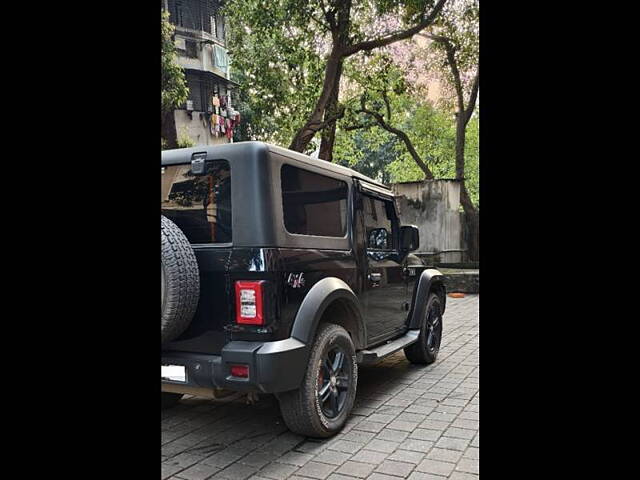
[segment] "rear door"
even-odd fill
[[[359,205],[361,226],[358,230],[364,237],[365,254],[364,287],[362,302],[367,324],[368,342],[370,346],[396,336],[406,328],[406,280],[398,251],[399,237],[399,226],[397,214],[392,197],[363,190],[359,193],[360,197]]]
[[[232,319],[228,265],[232,250],[231,170],[229,162],[225,160],[207,161],[204,175],[194,175],[190,164],[166,166],[162,168],[161,209],[162,214],[174,222],[183,232],[193,247],[198,263],[200,275],[200,300],[193,319],[185,332],[175,340],[163,346],[163,350],[172,350],[199,353],[219,353],[228,339],[225,327]]]

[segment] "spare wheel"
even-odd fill
[[[193,250],[187,238],[177,225],[163,215],[161,221],[161,239],[162,243],[161,272],[162,279],[161,338],[162,344],[174,340],[185,331],[192,319],[196,310],[199,298],[200,286],[198,264]]]

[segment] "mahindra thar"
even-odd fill
[[[372,363],[402,349],[410,363],[429,364],[436,360],[441,340],[446,297],[442,274],[412,254],[419,246],[418,228],[401,224],[393,192],[383,184],[347,168],[259,141],[162,151],[161,174],[161,242],[162,246],[161,375],[163,408],[177,403],[184,394],[214,397],[226,391],[276,394],[286,426],[296,433],[314,437],[329,437],[343,426],[353,406],[357,390],[358,365]]]

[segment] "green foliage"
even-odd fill
[[[472,201],[476,208],[479,208],[479,119],[477,114],[472,117],[467,126],[466,135],[465,162],[465,168],[466,186]]]
[[[360,129],[348,132],[343,130],[338,131],[334,148],[334,162],[351,168],[361,173],[384,183],[392,182],[391,172],[388,167],[398,158],[398,141],[397,137],[379,128],[369,128],[367,129]]]
[[[177,141],[177,148],[186,148],[195,146],[195,142],[191,139],[185,130],[182,130],[178,136]]]
[[[388,124],[406,133],[417,152],[433,172],[435,178],[455,178],[455,144],[456,138],[455,117],[451,109],[439,108],[426,99],[407,80],[404,72],[387,52],[381,52],[372,56],[359,58],[357,65],[351,65],[344,71],[349,80],[349,98],[344,100],[348,108],[344,119],[339,122],[334,155],[338,162],[385,182],[403,182],[424,180],[424,174],[409,153],[405,144],[395,135],[381,128],[369,114],[357,112],[361,109],[361,98],[365,99],[367,108],[380,114]],[[467,187],[474,203],[478,206],[478,117],[474,114],[467,128],[465,156]],[[384,100],[384,95],[389,100],[389,110]],[[356,130],[348,129],[355,126],[364,127]]]
[[[232,76],[241,86],[241,113],[244,125],[239,139],[260,139],[287,146],[312,113],[322,89],[325,74],[326,60],[332,45],[331,31],[323,10],[329,11],[343,5],[343,0],[229,0],[223,9],[230,26],[227,42],[233,57]],[[353,1],[351,8],[349,38],[352,43],[381,37],[413,24],[435,4],[435,0],[374,0],[369,2]]]
[[[424,179],[424,174],[407,151],[405,144],[394,135],[377,126],[373,126],[369,128],[347,131],[342,128],[337,136],[334,151],[335,161],[385,183],[420,181]],[[455,179],[455,119],[450,113],[436,108],[429,102],[417,100],[406,94],[393,102],[395,125],[407,133],[419,154],[426,160],[436,179],[440,178]],[[479,208],[479,125],[478,116],[474,114],[467,127],[465,157],[466,185],[474,205]]]
[[[288,146],[296,131],[301,128],[314,105],[322,84],[325,62],[320,41],[325,33],[314,26],[309,17],[311,8],[307,2],[296,0],[283,0],[266,2],[258,0],[232,0],[224,7],[230,27],[227,39],[233,57],[232,78],[240,84],[240,96],[236,105],[242,117],[241,130],[238,135],[241,140],[257,139]]]
[[[161,82],[162,112],[170,111],[182,105],[188,97],[188,89],[183,69],[175,63],[176,56],[173,36],[175,28],[169,21],[169,13],[163,10],[161,24]]]
[[[433,29],[433,33],[439,37],[447,38],[455,51],[454,57],[456,65],[460,73],[461,84],[466,102],[478,67],[479,57],[479,0],[448,0]],[[432,42],[421,54],[426,61],[426,66],[434,77],[441,80],[445,95],[442,101],[442,105],[449,108],[457,108],[455,88],[455,83],[446,53],[445,43],[439,42]]]
[[[382,115],[389,124],[406,132],[418,152],[437,178],[455,178],[455,120],[451,103],[435,107],[416,86],[416,77],[424,78],[433,72],[445,76],[448,68],[439,46],[429,46],[428,54],[417,50],[414,43],[407,41],[394,47],[359,53],[346,59],[344,63],[340,102],[346,109],[345,117],[338,122],[334,150],[334,161],[386,182],[422,180],[425,175],[411,157],[404,143],[396,136],[380,127],[367,115],[358,112],[363,95],[368,107]],[[241,86],[234,105],[242,115],[242,122],[234,137],[235,141],[257,139],[287,146],[312,112],[322,88],[326,59],[331,47],[331,35],[320,4],[328,8],[338,4],[340,0],[229,0],[224,9],[230,28],[227,39],[233,59],[232,76]],[[379,37],[414,23],[435,4],[435,0],[374,0],[367,2],[353,2],[349,37],[353,43]],[[475,71],[472,67],[477,50],[477,0],[448,0],[445,18],[433,29],[434,33],[451,35],[456,39],[461,70],[466,89]],[[474,115],[467,128],[467,144],[465,155],[467,188],[478,206],[478,120]],[[401,48],[411,49],[400,64]],[[389,100],[389,113],[384,100],[383,91]]]

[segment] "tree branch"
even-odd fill
[[[442,9],[447,0],[439,0],[428,17],[424,18],[421,22],[411,28],[382,37],[376,39],[365,41],[348,46],[343,51],[344,57],[350,56],[360,51],[366,51],[385,46],[398,41],[409,38],[421,31],[433,23],[435,19]]]
[[[310,124],[310,127],[314,127],[315,131],[320,131],[327,127],[330,124],[344,117],[345,111],[345,106],[340,106],[336,114],[320,122],[315,122]]]
[[[314,16],[316,15],[310,14],[309,16],[311,20],[312,20],[317,23],[320,27],[325,28],[326,28],[327,25],[319,19]]]
[[[361,124],[357,124],[344,127],[341,128],[345,130],[346,131],[352,131],[360,129],[366,129],[370,128],[374,126],[374,124],[368,123],[363,123]]]
[[[427,34],[423,36],[431,39],[436,42],[440,43],[444,46],[447,58],[447,61],[450,67],[453,79],[454,87],[456,94],[459,114],[463,116],[465,111],[464,102],[464,94],[462,86],[460,74],[455,56],[456,49],[452,42],[449,38],[431,34]]]
[[[463,116],[463,123],[466,126],[474,110],[477,98],[479,86],[479,66],[474,79],[468,103],[465,109],[464,104],[464,94],[460,74],[455,56],[455,47],[449,38],[432,34],[422,34],[423,37],[429,38],[436,42],[440,43],[444,46],[454,82],[454,86],[457,98],[459,114]]]
[[[467,123],[468,123],[475,108],[479,87],[479,65],[474,79],[470,96],[465,113],[465,127]]]
[[[383,99],[385,103],[387,112],[387,118],[390,123],[391,119],[391,112],[390,103],[386,91],[383,91],[382,94]]]
[[[384,119],[380,113],[366,109],[364,96],[361,99],[361,109],[355,112],[358,113],[364,113],[373,117],[379,125],[382,128],[400,138],[405,144],[412,158],[424,173],[426,179],[432,179],[434,178],[433,174],[417,152],[410,139],[406,133],[386,123]]]
[[[335,12],[334,10],[328,11],[323,0],[320,0],[320,7],[327,22],[329,24],[330,30],[335,30],[337,26],[335,20]]]

